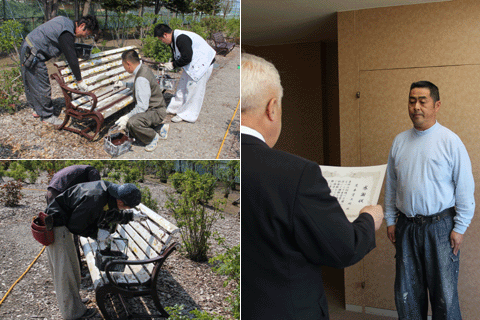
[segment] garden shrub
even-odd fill
[[[143,187],[143,188],[137,183],[136,182],[137,187],[140,189],[142,196],[141,204],[142,203],[149,208],[156,212],[157,210],[158,212],[158,204],[157,200],[153,198],[150,189],[147,187]]]
[[[9,168],[9,170],[5,174],[15,180],[25,181],[27,177],[27,171],[23,165],[21,163],[17,162],[12,162]]]
[[[223,218],[221,212],[224,208],[226,203],[225,199],[217,200],[213,201],[212,205],[213,209],[208,209],[209,201],[213,199],[216,182],[216,178],[210,174],[205,174],[201,175],[193,171],[189,170],[182,174],[184,178],[180,183],[183,190],[180,196],[176,197],[172,194],[168,194],[169,199],[166,204],[167,208],[172,209],[174,217],[180,230],[183,245],[187,252],[187,257],[194,261],[207,261],[207,255],[209,247],[208,240],[212,234],[211,230],[213,225],[219,218]]]
[[[213,33],[219,32],[223,32],[225,30],[226,26],[226,20],[221,17],[209,16],[211,17],[206,17],[201,20],[201,23],[203,27],[204,27],[207,34],[209,36]]]
[[[229,302],[231,306],[229,310],[233,315],[235,319],[240,319],[240,245],[229,248],[224,245],[225,240],[221,238],[216,239],[220,245],[227,249],[226,253],[218,255],[210,259],[208,263],[214,264],[213,270],[218,274],[225,275],[228,277],[226,281],[224,281],[224,287],[228,285],[232,280],[235,284],[235,289],[232,291],[233,295],[232,297],[227,297],[227,301]]]
[[[240,38],[240,19],[237,19],[233,18],[226,21],[226,31],[227,37],[238,39]]]
[[[172,59],[172,55],[170,47],[162,43],[157,37],[151,36],[147,36],[142,39],[142,51],[144,56],[153,59],[158,62],[167,62]]]
[[[14,113],[16,109],[19,104],[19,100],[20,96],[24,93],[24,88],[21,75],[20,67],[13,67],[13,68],[4,70],[0,70],[0,108],[10,113]]]
[[[11,181],[6,183],[0,187],[0,203],[3,203],[5,206],[10,207],[14,207],[18,205],[20,200],[22,199],[21,188],[22,190],[22,185],[21,181]]]
[[[22,40],[22,36],[21,34],[23,29],[23,25],[19,22],[14,20],[8,20],[3,22],[0,26],[0,35],[1,33],[0,42],[0,52],[4,52],[9,53],[12,60],[19,63],[20,47]],[[11,51],[15,51],[14,53]]]

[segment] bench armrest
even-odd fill
[[[65,83],[62,78],[58,76],[59,75],[55,73],[51,75],[52,79],[56,80],[62,89],[64,96],[66,100],[66,104],[71,106],[74,109],[78,108],[71,103],[71,98],[69,94],[70,93],[74,93],[83,95],[87,95],[91,97],[93,101],[91,111],[95,110],[95,109],[97,105],[97,97],[94,93],[90,92],[86,92],[71,88],[65,84]]]
[[[141,260],[116,260],[108,262],[105,267],[105,272],[108,280],[110,284],[119,288],[122,288],[122,286],[118,285],[114,280],[110,273],[110,269],[115,265],[140,265],[152,263],[156,263],[160,262],[160,266],[167,258],[179,245],[176,241],[168,246],[165,250],[163,250],[162,254],[156,257],[151,259]]]

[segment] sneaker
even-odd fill
[[[59,119],[57,116],[53,115],[47,118],[43,118],[42,121],[42,122],[46,124],[50,124],[56,126],[60,126],[63,122],[63,120]]]
[[[171,119],[172,122],[177,123],[183,121],[183,119],[177,115],[175,116]]]
[[[169,126],[169,124],[163,124],[160,130],[160,139],[162,139],[166,140],[168,136]]]
[[[158,133],[157,132],[153,140],[146,146],[145,147],[145,151],[151,152],[155,150],[157,146],[158,141],[160,137]]]
[[[78,319],[78,320],[83,319],[88,319],[94,316],[95,314],[96,316],[97,310],[93,308],[88,308],[84,314],[79,318]]]

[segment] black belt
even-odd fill
[[[454,217],[456,214],[454,207],[453,207],[446,209],[436,214],[427,216],[419,215],[417,215],[413,217],[408,217],[404,214],[402,213],[407,220],[407,221],[418,224],[430,223],[439,221],[443,219],[444,217],[449,216]]]

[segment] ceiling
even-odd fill
[[[337,36],[336,12],[357,10],[370,8],[394,6],[446,1],[450,0],[338,0],[255,0],[241,0],[241,36],[242,44],[258,46],[280,44],[309,42],[327,40],[335,40]]]

